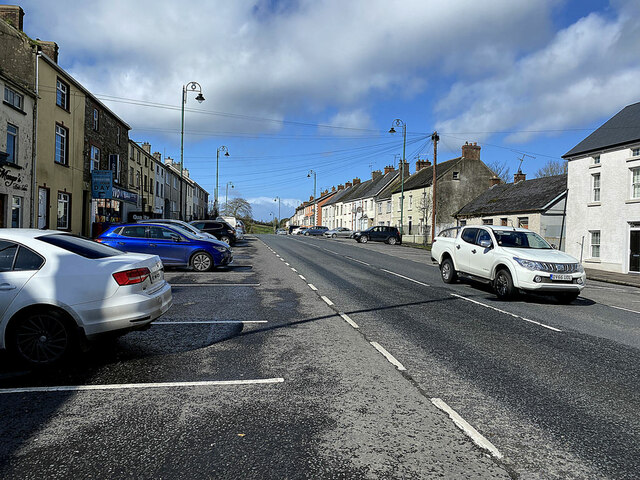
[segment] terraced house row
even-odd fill
[[[0,87],[3,97],[0,111],[0,227],[52,228],[89,236],[97,234],[108,223],[155,217],[179,218],[182,189],[182,216],[188,220],[206,218],[209,194],[190,178],[186,168],[181,173],[179,163],[152,151],[149,143],[140,144],[128,138],[131,127],[67,72],[58,65],[59,46],[54,42],[33,40],[23,32],[24,11],[18,6],[0,4]],[[112,182],[106,191],[100,191],[92,180],[94,171],[112,171]]]

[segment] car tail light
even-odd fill
[[[144,282],[148,278],[150,274],[150,269],[146,268],[141,268],[135,269],[114,273],[113,276],[116,281],[120,286],[136,284]]]
[[[103,243],[103,239],[97,238],[93,241],[95,241],[99,243]]]

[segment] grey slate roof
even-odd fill
[[[563,156],[565,158],[587,153],[598,150],[622,145],[638,141],[640,141],[640,102],[627,106],[602,125]]]
[[[406,191],[414,189],[427,187],[431,185],[433,181],[433,170],[432,166],[429,166],[420,170],[407,178],[404,183],[404,191]],[[439,178],[459,161],[463,157],[460,157],[436,164],[436,177]],[[393,193],[397,193],[401,191],[402,187],[400,184],[393,191]]]
[[[352,187],[348,187],[344,189],[337,192],[328,202],[323,205],[323,207],[329,206],[341,201],[342,197],[343,198],[350,193],[353,187],[352,185]]]
[[[567,174],[522,181],[517,183],[501,184],[492,187],[460,209],[454,216],[456,217],[494,215],[521,212],[532,212],[541,211],[553,200],[560,196],[567,188]]]
[[[350,201],[373,197],[377,195],[394,177],[399,175],[399,171],[394,171],[381,176],[375,180],[371,179],[353,186],[349,194],[343,197],[340,201]]]

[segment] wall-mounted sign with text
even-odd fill
[[[92,176],[92,186],[91,184],[92,197],[96,199],[111,199],[113,196],[113,174],[112,170],[94,170],[91,172]]]

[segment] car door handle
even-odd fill
[[[476,253],[476,249],[472,249],[474,250],[471,250],[471,253],[475,254]]]
[[[456,249],[460,249],[461,248],[460,245],[456,245]]]
[[[11,284],[5,283],[1,284],[0,285],[0,291],[7,291],[11,290],[16,289],[16,286]]]
[[[117,242],[118,245],[125,245],[125,242]]]
[[[151,247],[157,247],[157,244],[152,243],[148,245]]]

